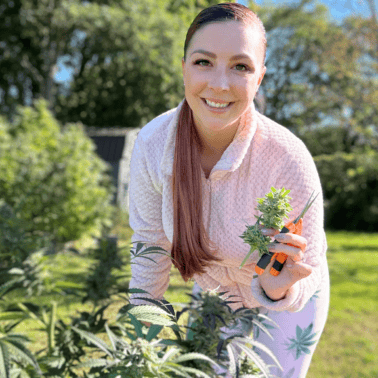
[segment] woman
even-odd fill
[[[277,235],[278,230],[268,229],[263,232],[280,242],[270,245],[269,251],[285,253],[289,256],[280,275],[274,276],[269,273],[272,262],[260,277],[253,279],[258,252],[252,254],[248,263],[239,271],[239,266],[250,248],[239,236],[245,231],[245,223],[254,224],[256,199],[264,196],[272,187],[291,189],[292,205],[291,220],[298,216],[312,192],[322,192],[320,181],[313,159],[304,144],[289,131],[256,111],[253,100],[265,74],[266,35],[260,20],[251,10],[237,3],[224,3],[207,8],[196,17],[187,33],[182,64],[186,98],[178,106],[152,120],[139,133],[133,149],[130,167],[130,225],[134,232],[132,240],[146,242],[146,247],[159,246],[170,252],[172,257],[157,254],[153,255],[154,262],[141,258],[132,265],[132,277],[129,287],[147,290],[150,298],[162,299],[169,282],[169,272],[173,261],[185,281],[192,278],[202,290],[218,289],[241,297],[241,303],[234,305],[234,309],[242,306],[259,309],[278,324],[279,328],[272,330],[273,341],[262,332],[253,333],[255,338],[266,345],[277,357],[284,371],[277,369],[270,371],[280,377],[305,377],[327,318],[329,302],[329,276],[326,255],[326,240],[323,225],[323,203],[321,193],[305,216],[302,236],[289,233]],[[268,365],[274,362],[262,351],[258,352]],[[131,303],[144,304],[132,297]]]

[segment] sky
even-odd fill
[[[368,4],[368,0],[318,0],[319,3],[326,5],[329,9],[332,18],[337,21],[342,21],[343,18],[351,15],[354,13],[360,14],[365,17],[369,17],[370,13]],[[254,0],[255,4],[262,5],[272,4],[276,5],[283,4],[289,4],[300,3],[300,0]],[[249,2],[246,0],[238,0],[237,2],[245,5]],[[378,0],[375,0],[376,8],[378,8]]]
[[[341,22],[344,18],[353,14],[359,14],[365,17],[369,17],[370,13],[367,0],[318,0],[319,3],[323,3],[328,7],[330,12],[331,18],[337,22]],[[58,63],[59,70],[55,76],[55,80],[62,83],[63,82],[67,83],[70,78],[72,74],[72,70],[66,69],[60,60]],[[276,5],[283,4],[289,4],[300,3],[300,0],[254,0],[255,3],[259,5],[265,5],[272,4]],[[238,0],[239,3],[246,5],[248,2],[248,0]],[[375,0],[376,8],[378,10],[378,0]]]

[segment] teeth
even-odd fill
[[[230,104],[228,103],[222,104],[213,102],[206,99],[205,99],[207,104],[212,107],[220,108],[224,108],[228,106]]]

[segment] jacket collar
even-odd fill
[[[216,170],[232,172],[239,168],[247,152],[257,128],[257,112],[252,101],[251,106],[242,117],[240,124],[233,140],[226,150],[224,152],[220,160],[216,165]],[[163,156],[160,167],[162,172],[168,175],[172,175],[176,136],[179,114],[185,99],[180,102],[180,103],[174,112],[168,126],[168,132],[166,142],[164,148]]]

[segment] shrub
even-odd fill
[[[16,211],[8,204],[4,200],[0,199],[0,284],[6,281],[1,280],[4,275],[4,270],[7,270],[15,266],[19,266],[33,252],[50,244],[48,236],[44,235],[34,235],[26,231],[28,227],[27,221],[20,219],[16,216]]]
[[[0,196],[13,208],[18,207],[17,217],[25,221],[27,225],[26,231],[34,234],[39,232],[51,234],[54,244],[65,243],[99,231],[103,224],[109,225],[114,209],[111,203],[114,188],[111,180],[110,167],[95,154],[95,145],[86,134],[81,124],[71,124],[61,127],[49,111],[44,100],[35,102],[35,107],[20,107],[18,116],[11,125],[4,119],[0,119]]]
[[[368,231],[376,231],[378,227],[378,152],[371,150],[365,152],[348,154],[339,152],[332,155],[321,155],[314,158],[321,179],[325,200],[325,226],[329,229],[359,230]]]

